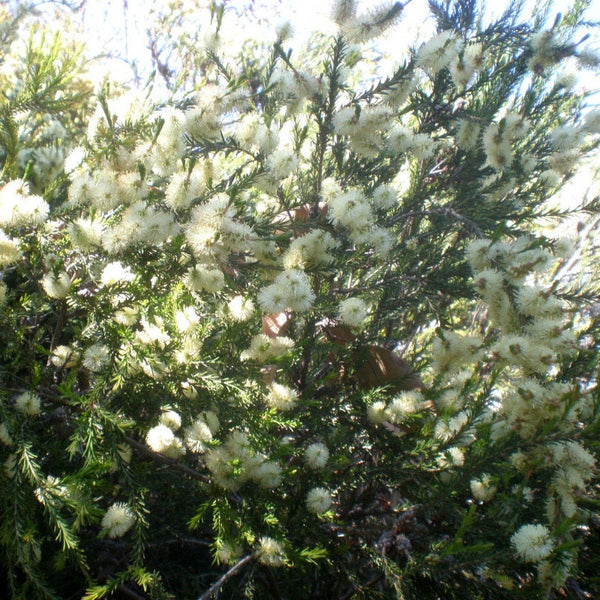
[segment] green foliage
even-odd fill
[[[167,42],[157,30],[149,49],[170,94],[157,105],[150,88],[130,90],[106,81],[93,97],[78,51],[57,36],[5,35],[0,56],[0,319],[0,549],[8,596],[14,598],[295,598],[581,598],[598,593],[597,564],[599,415],[596,247],[582,236],[571,250],[545,227],[577,212],[589,234],[597,229],[598,198],[588,197],[577,207],[557,205],[552,196],[572,181],[583,160],[596,161],[600,118],[558,72],[564,60],[591,62],[578,37],[586,19],[585,2],[555,20],[550,5],[526,22],[517,3],[490,24],[475,1],[429,2],[439,33],[383,74],[370,65],[371,36],[380,35],[402,15],[399,2],[357,17],[355,2],[337,2],[335,36],[313,35],[316,51],[292,51],[281,29],[273,45],[254,39],[233,57],[219,44],[232,15],[215,2],[208,13],[210,41],[188,32]],[[183,27],[184,6],[154,16],[164,29]]]

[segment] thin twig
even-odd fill
[[[209,600],[214,594],[218,592],[223,585],[234,575],[253,559],[255,555],[253,552],[252,554],[248,555],[239,561],[230,569],[214,584],[197,599],[200,600]]]
[[[150,449],[140,442],[129,436],[124,436],[127,443],[140,452],[158,462],[161,462],[168,465],[181,472],[186,474],[192,478],[206,483],[210,483],[210,478],[187,466],[180,463],[176,460],[165,456]]]
[[[206,547],[211,547],[212,543],[204,540],[200,540],[192,538],[175,538],[148,544],[149,547],[157,547],[169,545],[179,544],[184,545],[184,544],[201,546]]]
[[[55,328],[52,337],[49,349],[50,354],[49,354],[47,362],[47,366],[50,366],[51,363],[52,353],[55,349],[58,343],[59,338],[61,334],[65,324],[67,314],[67,310],[66,303],[62,301],[59,309],[58,316]]]

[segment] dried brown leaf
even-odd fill
[[[262,317],[262,332],[269,337],[273,338],[279,335],[285,335],[289,328],[291,319],[290,315],[284,312],[274,313]]]
[[[425,388],[424,384],[421,378],[412,369],[409,363],[384,347],[372,345],[368,347],[367,360],[355,371],[360,387],[370,389],[370,388],[388,386],[394,391],[405,391]]]

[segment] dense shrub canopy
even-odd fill
[[[598,221],[595,195],[560,196],[583,166],[596,166],[600,118],[572,72],[594,73],[599,61],[584,39],[587,3],[578,1],[563,16],[539,9],[529,20],[512,4],[497,22],[487,22],[475,1],[429,2],[438,30],[431,39],[415,41],[391,69],[380,40],[394,35],[404,7],[391,1],[368,13],[351,1],[340,0],[333,5],[331,33],[315,32],[305,48],[293,48],[288,25],[280,25],[270,43],[255,39],[233,54],[224,43],[232,14],[214,2],[202,13],[202,37],[168,36],[187,16],[182,4],[158,15],[152,56],[157,72],[145,86],[94,80],[91,65],[75,41],[51,35],[28,11],[0,9],[0,378],[0,571],[10,598],[239,598],[591,598],[600,593],[597,571],[598,533],[598,296],[593,235]],[[550,228],[575,213],[579,227],[558,235]]]

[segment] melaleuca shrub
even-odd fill
[[[1,493],[3,566],[13,597],[191,597],[220,591],[228,597],[447,597],[543,598],[573,585],[594,588],[587,566],[593,557],[598,395],[595,379],[594,314],[582,302],[595,292],[567,288],[556,275],[569,262],[568,244],[543,235],[541,218],[563,216],[546,203],[598,144],[598,118],[559,73],[564,60],[590,64],[589,53],[573,42],[583,15],[576,9],[550,26],[541,18],[526,26],[511,12],[482,30],[473,3],[432,4],[439,32],[416,45],[392,73],[364,81],[375,40],[403,16],[398,2],[361,15],[354,2],[340,1],[332,12],[337,31],[322,52],[291,53],[282,36],[238,61],[216,45],[229,15],[213,7],[210,42],[198,50],[198,72],[158,104],[146,90],[102,88],[83,120],[48,133],[59,158],[50,170],[34,149],[19,163],[20,151],[42,145],[35,129],[18,129],[18,120],[48,122],[87,106],[67,75],[79,77],[75,63],[60,71],[60,47],[28,54],[16,71],[5,57],[3,67],[17,79],[0,108],[4,168],[0,193],[2,297]]]

